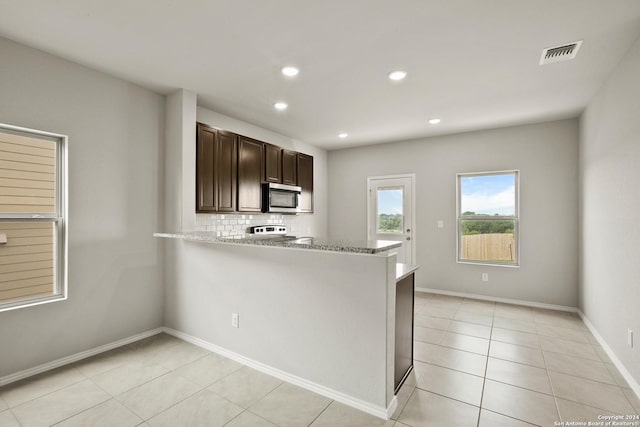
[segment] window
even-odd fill
[[[377,192],[377,208],[378,212],[377,219],[377,233],[382,233],[399,234],[403,233],[404,226],[403,205],[403,187],[399,186],[397,187],[378,187]]]
[[[519,171],[507,171],[465,174],[457,174],[458,262],[513,266],[519,265],[518,241],[519,211],[518,207],[519,193]]]
[[[66,299],[66,137],[59,135],[0,124],[0,311]]]

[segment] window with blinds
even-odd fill
[[[0,125],[0,311],[67,298],[65,274],[66,267],[65,184],[66,136],[4,125]]]

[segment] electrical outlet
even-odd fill
[[[437,227],[441,229],[444,227],[444,221],[442,220],[438,220],[437,223]]]
[[[487,282],[489,281],[489,277],[488,273],[482,273],[482,280],[483,282]]]
[[[633,331],[630,329],[628,329],[628,343],[629,347],[633,348]]]
[[[232,327],[239,328],[239,314],[237,313],[232,313]]]

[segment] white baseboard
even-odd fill
[[[565,306],[550,304],[513,299],[488,296],[473,294],[451,291],[447,291],[435,289],[417,287],[414,289],[418,292],[423,292],[460,297],[488,301],[519,305],[560,311],[573,312],[577,313],[578,309],[574,307]]]
[[[165,327],[161,327],[151,330],[62,358],[21,371],[0,378],[0,387],[59,367],[67,365],[134,342],[162,332],[166,333],[231,359],[267,374],[296,385],[347,405],[384,419],[389,419],[399,404],[395,395],[387,408],[377,406],[305,379],[277,369],[208,342],[173,329]]]
[[[116,341],[62,358],[2,377],[0,377],[0,387],[32,376],[78,361],[116,348],[117,348],[162,332],[163,328],[157,328],[152,330],[147,331]]]
[[[387,408],[377,406],[316,383],[280,370],[246,357],[214,344],[208,342],[201,339],[173,329],[165,327],[161,329],[166,333],[203,348],[243,364],[264,373],[275,377],[344,404],[383,419],[390,419],[398,404],[396,396],[395,395]]]
[[[585,324],[609,357],[636,395],[640,400],[640,386],[612,350],[604,339],[584,314],[581,310],[577,310],[579,315]]]

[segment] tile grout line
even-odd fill
[[[119,347],[114,348],[105,352],[79,361],[67,366],[79,365],[74,369],[76,369],[87,378],[91,378],[114,370],[119,368],[128,362],[122,363],[97,373],[93,375],[85,374],[78,368],[81,367],[82,363],[86,363],[95,358],[97,360],[110,357],[109,353],[114,352],[131,353],[135,354],[135,351],[128,347],[128,343]],[[132,355],[127,354],[127,358]]]
[[[532,422],[509,415],[487,409],[485,410],[501,415],[505,417],[511,418],[530,424],[534,425]],[[512,387],[516,387],[525,390],[538,393],[540,392],[516,385],[506,383],[492,379],[491,381],[495,381]],[[492,356],[488,355],[487,364],[487,368],[485,372],[485,378],[483,384],[483,391],[481,399],[481,405],[484,398],[484,388],[487,380],[486,373],[488,370],[488,360]],[[499,360],[504,360],[508,362],[515,363],[525,366],[539,368],[534,366],[523,363],[513,361],[505,360],[507,359],[495,358]],[[526,346],[521,346],[517,344],[507,343],[508,344],[515,345],[520,347],[531,348]],[[493,330],[495,326],[492,326],[491,331],[491,335],[493,334]],[[548,377],[548,372],[546,369],[546,363],[545,365],[545,371]],[[517,331],[513,332],[519,332],[528,333],[530,332]],[[541,347],[536,350],[538,350],[542,353]],[[493,341],[491,338],[490,342],[490,346]],[[538,337],[537,333],[532,335]],[[481,407],[480,412],[485,408]],[[477,427],[479,427],[479,419]],[[497,329],[503,329],[502,327]],[[557,408],[557,402],[556,404],[556,410]],[[550,384],[552,382],[549,380]],[[547,395],[546,393],[541,393]],[[555,397],[553,396],[555,401]],[[490,354],[490,347],[489,351]],[[494,316],[495,319],[495,313]]]
[[[8,410],[14,418],[20,427],[21,426],[23,425],[13,411],[12,408],[8,407],[7,408]]]
[[[549,372],[553,372],[558,374],[572,377],[583,380],[595,382],[608,386],[610,386],[617,387],[621,389],[625,387],[622,387],[617,384],[608,383],[604,381],[598,380],[591,378],[570,373],[568,373],[552,369],[546,368],[545,369]],[[583,360],[591,360],[589,359],[580,359]],[[544,351],[543,353],[543,359],[544,357]],[[546,358],[545,360],[545,365],[546,363]],[[559,353],[557,354],[561,354],[563,353]]]
[[[550,394],[528,388],[522,386],[509,383],[491,378],[486,378],[490,381],[497,383],[503,384],[513,388],[515,388],[527,391],[539,394],[542,394],[546,396],[553,397],[553,393]],[[542,369],[544,368],[540,368],[538,369]]]
[[[92,406],[86,408],[65,418],[58,421],[51,425],[53,426],[57,425],[72,418],[81,414],[87,411],[105,403],[111,400],[116,400],[109,393],[105,391],[109,397],[110,398],[106,400],[98,403]],[[94,383],[96,386],[98,385]]]
[[[166,411],[180,403],[197,394],[204,390],[206,388],[201,388],[201,389],[192,394],[191,394],[180,400],[175,402],[171,405],[158,413],[154,414],[148,418],[141,416],[133,409],[129,407],[126,403],[116,397],[113,398],[134,414],[144,421],[142,422],[145,423],[154,417]],[[131,389],[118,395],[118,396],[122,396],[123,394],[149,383],[149,382],[142,384]],[[175,371],[170,371],[155,379],[171,374]],[[200,386],[188,380],[187,381],[200,387]],[[177,374],[177,375],[186,380],[185,378]]]
[[[487,409],[483,408],[483,410],[499,415],[503,417],[518,421],[534,427],[544,427],[529,421],[523,420],[525,419],[518,418],[514,416],[501,413],[494,410]]]
[[[99,386],[90,378],[87,376],[80,381],[68,385],[64,387],[42,395],[30,400],[15,406],[14,408],[36,400],[50,395],[64,390],[68,388],[76,385],[84,381],[88,381],[106,393],[110,397],[103,401],[89,407],[83,409],[67,417],[55,422],[55,423],[51,425],[55,425],[67,420],[86,411],[102,404],[114,398],[109,393],[104,390]],[[17,421],[22,427],[22,424],[18,418],[13,411],[13,408],[9,408]]]
[[[420,362],[428,365],[435,366],[440,368],[445,369],[472,376],[479,378],[483,378],[483,376],[481,375],[471,373],[467,371],[463,371],[459,369],[451,367],[445,366],[440,365],[436,363],[430,362],[418,361]],[[480,356],[476,353],[469,353],[472,354]],[[430,390],[427,390],[422,389],[420,390],[428,391]]]
[[[50,395],[54,393],[58,392],[87,380],[92,380],[80,372],[83,378],[75,382],[68,384],[64,386],[35,397],[20,403],[18,405],[10,406],[7,404],[7,409],[13,409],[31,402],[36,400]],[[31,382],[31,380],[28,381]]]
[[[427,393],[436,395],[444,398],[448,400],[450,400],[461,403],[466,405],[475,407],[479,409],[480,409],[480,407],[474,404],[461,400],[460,399],[445,395],[435,391],[423,389],[418,388],[419,390]]]
[[[217,392],[210,389],[213,385],[234,374],[238,372],[241,368],[240,368],[220,378],[211,384],[206,386],[204,390],[208,390],[221,398],[243,409],[244,410],[234,417],[223,424],[223,427],[227,425],[237,418],[243,414],[248,412],[250,414],[266,421],[273,424],[271,421],[251,411],[250,408],[266,397],[284,384],[286,383],[282,380],[277,386],[270,390],[265,394],[261,396],[247,407],[242,406],[237,403],[232,401],[225,396]],[[248,367],[244,364],[243,367]]]
[[[222,425],[223,427],[227,425],[232,422],[243,414],[247,412],[248,412],[248,408],[246,408],[242,407],[243,410],[235,416],[234,417],[230,419]],[[237,406],[239,406],[238,404]],[[252,412],[251,414],[253,414]],[[217,396],[217,393],[216,394]]]
[[[243,414],[247,413],[260,419],[271,424],[275,424],[269,420],[251,411],[250,412],[250,407],[248,408],[243,408],[243,411],[236,416],[229,420],[224,424],[223,423],[223,427],[226,426],[238,418]],[[267,395],[263,396],[264,397]]]
[[[490,331],[489,341],[489,345],[487,351],[487,357],[485,365],[485,370],[483,378],[482,390],[481,393],[479,407],[478,418],[476,427],[480,427],[480,420],[483,407],[483,403],[486,383],[487,379],[487,374],[492,340],[491,338],[493,333],[493,325],[495,317],[495,303],[494,305],[494,313],[492,316],[492,323]]]
[[[546,372],[550,387],[551,387],[552,394],[558,417],[558,421],[562,421],[563,418],[560,412],[555,389],[553,382],[552,382],[549,370],[547,366],[546,357],[545,359],[544,351],[541,350],[542,355],[544,364],[545,364],[545,372]]]
[[[313,420],[307,425],[310,427],[328,408],[334,401],[335,400],[331,400],[320,412],[317,416],[313,418]]]
[[[175,374],[182,379],[187,381],[201,388],[194,393],[189,395],[182,399],[181,399],[163,410],[147,418],[141,416],[120,399],[115,396],[113,398],[141,419],[145,423],[152,418],[168,410],[201,392],[208,389],[213,383],[208,386],[201,386],[177,373],[177,370],[192,363],[194,363],[210,354],[205,353],[204,355],[180,366],[175,369],[171,369],[164,366],[168,371],[150,380],[129,389],[117,395],[120,396],[130,391],[138,388],[158,379],[171,374]],[[171,348],[177,344],[170,346]],[[213,353],[211,352],[207,350],[208,353]],[[98,387],[102,388],[98,384]],[[107,394],[111,394],[108,391]],[[211,392],[213,393],[217,395],[217,393]]]
[[[163,376],[174,373],[181,378],[201,388],[193,394],[189,395],[173,404],[165,409],[153,415],[147,419],[140,417],[145,423],[151,419],[171,409],[181,403],[204,391],[208,391],[232,404],[242,408],[243,410],[239,415],[249,410],[249,408],[245,408],[217,393],[208,389],[214,384],[231,375],[236,372],[241,368],[223,376],[207,386],[200,386],[187,378],[176,372],[179,369],[192,363],[194,363],[203,358],[208,356],[210,354],[205,354],[204,356],[183,365],[179,367],[149,381],[139,386],[133,387],[129,391],[139,387]],[[269,392],[263,398],[282,385],[281,383],[280,385]],[[129,409],[135,414],[138,415],[132,409],[127,407]],[[125,406],[124,402],[120,402]],[[209,353],[214,354],[214,353],[209,351]],[[125,392],[120,394],[121,395],[127,392]]]

